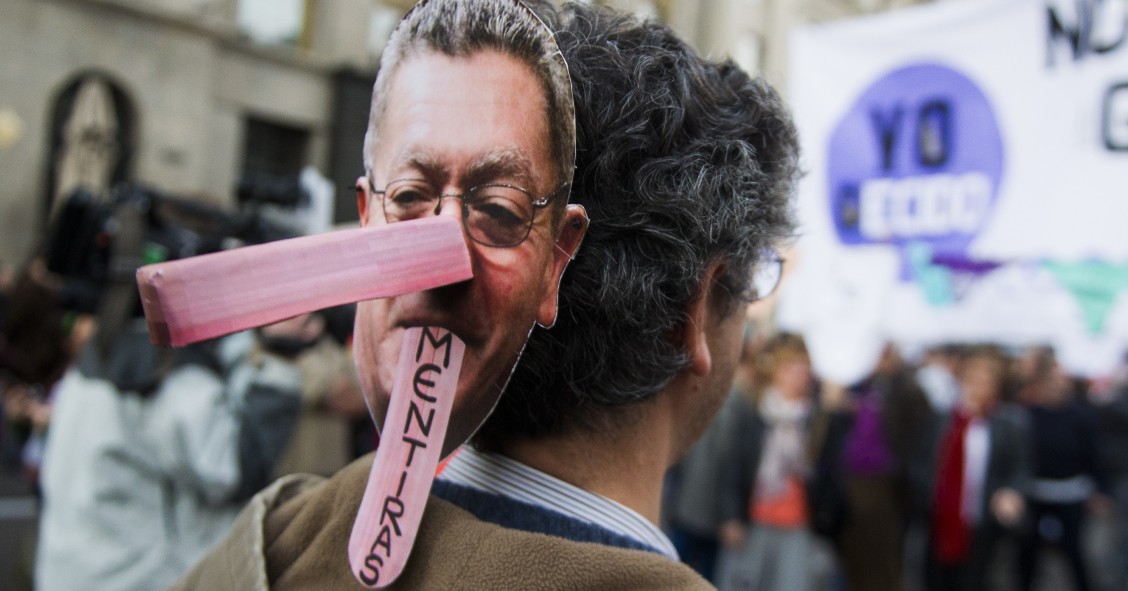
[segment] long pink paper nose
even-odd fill
[[[450,216],[435,216],[417,220],[290,239],[142,267],[136,275],[152,343],[164,346],[179,346],[267,324],[328,307],[419,291],[470,279],[472,275],[470,258],[460,221]]]

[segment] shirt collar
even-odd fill
[[[439,477],[441,480],[546,508],[578,520],[605,528],[651,547],[673,560],[678,560],[678,554],[669,538],[654,524],[635,511],[613,500],[575,486],[510,458],[497,454],[478,451],[465,445],[450,461]]]

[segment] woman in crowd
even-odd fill
[[[811,472],[808,440],[812,403],[812,379],[810,362],[806,348],[800,336],[783,334],[771,340],[758,360],[756,384],[734,406],[727,418],[733,423],[725,431],[731,434],[720,503],[723,519],[720,536],[725,552],[718,574],[718,586],[722,591],[740,589],[770,590],[777,589],[803,590],[811,588],[811,536],[808,524],[806,484]]]

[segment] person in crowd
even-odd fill
[[[1024,511],[1023,494],[1029,490],[1031,475],[1028,420],[1023,409],[1002,402],[1008,382],[1009,360],[996,347],[980,346],[969,351],[961,363],[959,373],[960,395],[951,412],[941,415],[934,455],[936,468],[931,488],[932,509],[925,578],[928,591],[968,591],[992,589],[987,577],[996,561],[999,543],[1009,533],[1014,533],[1021,524]]]
[[[0,312],[0,427],[0,448],[4,475],[36,497],[40,496],[40,476],[47,432],[51,422],[54,393],[60,378],[90,335],[93,322],[91,316],[67,310],[62,302],[60,279],[47,269],[42,256],[36,252],[9,283],[6,291],[6,304]],[[32,588],[37,530],[33,523],[28,528],[13,561],[15,588]]]
[[[790,334],[780,334],[771,339],[756,362],[759,376],[755,387],[739,400],[730,418],[733,423],[726,431],[730,436],[725,475],[720,487],[720,506],[724,520],[719,531],[727,552],[718,586],[721,590],[811,589],[813,572],[810,562],[812,539],[809,523],[806,488],[813,473],[809,429],[813,408],[813,384],[810,360],[802,337]]]
[[[41,476],[43,497],[35,571],[36,588],[43,591],[80,588],[135,590],[162,588],[174,582],[229,528],[243,502],[270,481],[274,462],[286,441],[298,411],[297,373],[287,360],[271,352],[249,332],[176,350],[158,349],[151,344],[131,272],[107,283],[99,305],[97,331],[56,387]],[[150,220],[132,203],[114,209],[119,228],[113,252],[127,252],[140,246]],[[113,270],[130,264],[114,255]]]
[[[331,314],[346,313],[333,310],[302,315],[261,329],[260,338],[269,350],[287,359],[300,375],[301,411],[293,432],[274,467],[275,478],[290,474],[305,473],[330,476],[353,460],[352,424],[354,420],[368,417],[361,395],[352,358],[344,344],[330,333]]]
[[[8,293],[5,313],[0,318],[0,368],[8,377],[10,382],[46,393],[61,377],[75,355],[71,329],[75,324],[76,316],[67,313],[58,303],[59,287],[40,257],[33,257],[12,283]]]
[[[740,71],[734,64],[706,62],[664,26],[576,3],[555,14],[548,4],[537,9],[554,31],[575,93],[577,143],[572,202],[584,206],[593,224],[577,252],[583,222],[557,199],[536,217],[527,239],[514,247],[473,246],[476,274],[469,282],[423,294],[430,320],[445,308],[475,318],[482,303],[467,299],[478,290],[500,290],[492,330],[523,329],[528,297],[541,326],[535,329],[496,409],[436,481],[405,571],[391,588],[597,588],[696,589],[710,586],[677,558],[658,523],[663,475],[707,427],[722,402],[737,361],[747,303],[773,287],[752,280],[775,242],[789,236],[793,224],[789,198],[797,170],[797,139],[790,117],[774,90]],[[514,113],[518,108],[545,111],[550,87],[537,80],[539,52],[512,46],[529,18],[512,0],[432,2],[417,6],[397,36],[387,51],[376,88],[377,105],[369,147],[376,189],[398,176],[381,159],[423,153],[414,174],[433,176],[443,193],[463,193],[479,182],[519,182],[535,195],[551,194],[563,174],[549,159],[550,130]],[[299,492],[274,487],[253,501],[236,531],[182,582],[185,588],[356,587],[346,557],[349,533],[372,461],[370,456]],[[527,161],[535,169],[510,181],[508,167],[491,167],[479,175],[463,175],[462,157],[502,145],[520,151],[535,139]],[[434,68],[444,82],[412,102],[394,128],[389,122],[415,81]],[[241,561],[238,572],[215,568],[228,552],[256,552],[252,539],[262,539],[260,561]],[[381,223],[379,196],[364,190],[360,198],[366,223]],[[362,383],[381,371],[374,357],[356,356]],[[435,115],[434,108],[448,112],[437,125],[412,126],[410,116]],[[370,317],[358,314],[357,344],[365,331],[381,333]],[[456,200],[445,200],[436,213],[465,219]],[[408,132],[419,148],[406,153],[393,129]],[[559,315],[554,280],[572,254],[576,255],[559,285]],[[506,22],[500,38],[483,24]],[[548,271],[536,262],[564,258]],[[512,284],[532,272],[532,286]],[[505,18],[469,18],[501,12]]]
[[[1031,417],[1029,445],[1032,450],[1033,480],[1027,499],[1031,529],[1021,544],[1018,563],[1020,584],[1023,591],[1034,589],[1040,565],[1039,558],[1044,544],[1055,544],[1065,553],[1075,590],[1086,591],[1092,588],[1082,545],[1084,520],[1090,503],[1101,509],[1108,505],[1107,482],[1100,460],[1099,434],[1094,414],[1076,396],[1074,382],[1057,361],[1052,349],[1041,347],[1030,353],[1027,362],[1027,382],[1021,388]]]
[[[1115,507],[1113,518],[1113,540],[1110,547],[1106,548],[1105,559],[1102,564],[1108,588],[1117,590],[1128,589],[1128,356],[1127,354],[1103,390],[1093,393],[1100,437],[1102,466],[1106,472]]]
[[[824,449],[832,456],[819,463],[830,462],[821,477],[841,493],[841,502],[830,499],[825,505],[837,508],[828,520],[843,573],[851,591],[885,591],[901,589],[904,583],[903,562],[904,535],[910,519],[925,512],[922,506],[931,464],[927,456],[930,427],[933,421],[931,408],[913,373],[890,344],[884,349],[872,376],[844,390],[828,388],[822,400],[826,419]]]
[[[0,426],[0,433],[4,433],[6,462],[18,466],[28,484],[37,492],[47,427],[50,423],[55,386],[92,333],[94,321],[90,315],[67,309],[60,297],[62,286],[59,278],[48,270],[41,255],[34,255],[19,273],[10,288],[6,313],[0,317],[0,395],[3,399],[4,426]]]

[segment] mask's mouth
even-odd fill
[[[454,400],[465,349],[464,342],[447,329],[434,327],[410,327],[405,329],[384,427],[349,542],[348,552],[351,569],[359,582],[369,588],[382,588],[394,582],[405,566],[416,537],[441,454]]]
[[[487,339],[489,333],[488,326],[482,316],[479,304],[471,293],[471,279],[396,297],[389,310],[389,326],[399,329],[426,327],[442,329],[450,332],[469,346],[481,346]]]

